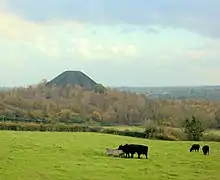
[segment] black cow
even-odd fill
[[[129,154],[130,152],[127,147],[128,144],[125,145],[123,146],[124,145],[120,145],[118,148],[118,150],[122,150],[126,155],[126,158],[131,156]]]
[[[190,152],[194,151],[197,152],[200,150],[200,145],[198,144],[193,144],[190,149]]]
[[[203,154],[205,155],[209,154],[209,146],[208,145],[204,145],[202,148]]]
[[[118,148],[118,150],[122,150],[126,155],[126,157],[130,157],[129,154],[131,154],[131,158],[133,158],[134,154],[136,153],[138,154],[138,158],[140,158],[140,155],[143,154],[146,156],[146,160],[148,157],[148,146],[135,144],[125,144],[124,146],[122,145],[121,144]]]

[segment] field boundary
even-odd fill
[[[165,130],[161,129],[161,132],[158,133],[151,136],[145,131],[137,131],[125,129],[126,130],[117,129],[117,127],[113,127],[109,128],[100,126],[89,126],[77,124],[68,124],[56,123],[56,124],[32,123],[11,122],[7,121],[8,122],[0,122],[0,130],[19,131],[30,131],[51,132],[93,132],[109,134],[124,136],[128,136],[133,137],[145,139],[156,139],[160,140],[179,141],[184,141],[187,139],[184,139],[182,131],[178,131],[167,128]],[[220,135],[213,133],[208,133],[206,132],[203,140],[220,142]],[[182,133],[181,135],[179,134]]]

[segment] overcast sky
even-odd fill
[[[0,0],[0,61],[1,65],[0,76],[0,86],[24,85],[37,83],[44,78],[49,80],[66,70],[81,70],[96,81],[108,86],[146,86],[220,84],[220,78],[220,0],[214,0]]]

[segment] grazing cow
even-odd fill
[[[118,149],[123,151],[126,155],[126,157],[130,157],[129,154],[131,154],[131,158],[133,158],[134,154],[136,153],[138,154],[138,158],[140,158],[140,155],[143,154],[146,156],[146,160],[148,157],[148,146],[135,144],[125,144],[124,146],[122,145],[119,146]]]
[[[209,146],[208,145],[204,145],[202,148],[203,154],[205,155],[209,154]]]
[[[121,150],[116,149],[106,148],[106,153],[108,156],[112,155],[113,156],[118,156],[120,157],[125,153]]]
[[[118,148],[118,150],[122,150],[126,155],[126,159],[128,157],[130,157],[129,154],[129,153],[126,147],[124,147],[128,145],[127,144],[124,146],[120,145]]]
[[[190,152],[194,151],[197,152],[200,150],[200,145],[198,144],[193,144],[190,149]]]

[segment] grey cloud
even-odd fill
[[[147,28],[146,31],[146,33],[152,34],[156,34],[160,32],[159,31],[153,28]]]
[[[156,34],[160,32],[156,29],[151,27],[145,27],[145,28],[138,26],[122,26],[120,32],[123,33],[131,33],[137,31],[143,31],[148,34]]]
[[[183,28],[208,36],[220,38],[220,24],[218,19],[220,16],[220,0],[156,0],[152,1],[142,0],[70,0],[46,0],[48,1],[40,0],[36,1],[24,0],[9,0],[11,3],[11,8],[23,12],[26,18],[40,20],[40,21],[52,18],[68,18],[95,23],[110,24],[114,24],[125,23],[139,25],[156,25],[160,24],[164,27]]]

